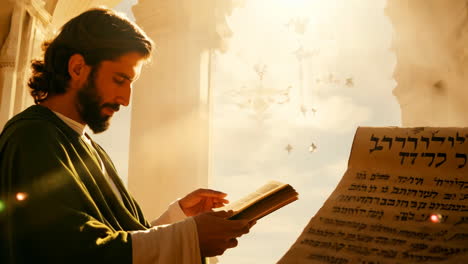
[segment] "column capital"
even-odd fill
[[[53,14],[52,24],[53,30],[56,30],[62,26],[68,21],[72,18],[76,16],[90,8],[99,6],[103,5],[111,8],[117,5],[122,0],[89,0],[85,1],[81,0],[57,0],[57,3],[54,9]]]
[[[43,25],[48,25],[51,21],[51,16],[47,11],[45,8],[45,4],[44,0],[18,0],[14,2],[17,6],[24,7],[31,15],[32,16],[38,19],[42,24]]]
[[[136,23],[142,27],[151,37],[156,38],[170,34],[181,34],[196,33],[199,39],[205,40],[206,48],[223,49],[225,39],[229,38],[232,34],[225,18],[230,15],[235,7],[240,6],[242,2],[238,0],[199,0],[195,1],[191,0],[141,0],[131,8],[136,19]]]
[[[12,60],[0,59],[0,69],[6,68],[10,68],[13,69],[15,65],[15,64],[14,60]]]

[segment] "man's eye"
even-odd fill
[[[114,82],[115,82],[120,85],[123,84],[124,84],[125,80],[124,78],[114,78]]]

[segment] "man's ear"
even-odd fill
[[[69,58],[68,65],[68,72],[70,76],[72,81],[83,81],[87,79],[90,70],[90,66],[85,63],[84,57],[80,54],[74,54]]]

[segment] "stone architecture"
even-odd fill
[[[390,18],[394,27],[393,45],[397,58],[397,63],[394,75],[397,85],[394,92],[401,106],[402,120],[402,126],[468,126],[468,89],[464,86],[468,85],[468,78],[465,72],[468,68],[468,0],[389,0],[386,11]]]
[[[46,11],[44,2],[40,0],[21,1],[9,2],[0,12],[6,16],[2,16],[2,30],[1,30],[3,42],[0,51],[0,98],[1,102],[0,107],[0,123],[1,127],[14,114],[22,110],[32,102],[26,88],[26,85],[29,68],[29,62],[32,57],[38,53],[40,45],[37,45],[44,40],[51,20],[51,15]]]
[[[133,92],[129,174],[129,186],[151,219],[164,209],[167,203],[195,188],[208,186],[209,176],[209,127],[211,58],[215,50],[226,51],[226,41],[232,33],[226,23],[226,18],[242,0],[140,0],[133,8],[135,19],[155,41],[157,48],[152,64],[144,68],[143,73]],[[467,104],[468,90],[464,87],[468,81],[465,71],[467,65],[468,19],[468,0],[388,0],[387,12],[394,26],[394,48],[397,58],[395,78],[398,84],[394,91],[402,110],[402,125],[407,126],[468,126]],[[26,84],[30,60],[41,52],[40,44],[49,37],[66,21],[88,8],[97,5],[115,6],[122,0],[5,0],[0,7],[0,128],[12,116],[32,103]]]
[[[209,119],[210,67],[212,52],[217,49],[222,50],[226,48],[224,41],[231,33],[225,20],[233,8],[231,0],[141,0],[132,9],[137,22],[156,43],[156,52],[151,65],[145,67],[133,90],[129,174],[129,188],[150,218],[156,216],[165,209],[168,203],[198,187],[207,187],[209,170]]]

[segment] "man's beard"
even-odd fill
[[[101,97],[99,96],[95,82],[95,76],[97,71],[97,67],[94,67],[91,72],[86,83],[84,85],[77,93],[77,107],[81,118],[89,127],[95,134],[100,133],[108,129],[110,116],[103,116],[100,111],[105,107],[109,107],[115,111],[119,111],[119,104],[114,104],[106,103],[101,105]]]

